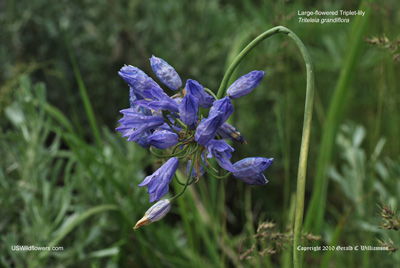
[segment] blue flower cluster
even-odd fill
[[[134,141],[144,148],[149,148],[154,153],[152,148],[163,149],[171,148],[170,158],[157,171],[146,177],[139,186],[147,186],[150,202],[159,201],[148,211],[152,219],[159,219],[157,212],[164,213],[168,212],[167,203],[159,205],[160,199],[169,191],[169,184],[173,178],[179,164],[179,160],[189,158],[187,170],[188,176],[188,182],[192,177],[197,181],[204,173],[209,171],[210,165],[208,158],[214,158],[220,167],[228,171],[235,177],[249,184],[258,185],[264,185],[268,182],[263,174],[273,162],[272,158],[253,157],[244,159],[232,164],[230,160],[234,150],[225,140],[229,140],[241,143],[246,143],[246,141],[237,129],[226,122],[233,112],[233,106],[230,99],[239,98],[249,93],[260,84],[265,72],[261,71],[253,71],[239,78],[227,89],[227,96],[218,100],[213,93],[194,80],[188,79],[183,89],[182,80],[174,68],[161,58],[153,56],[150,60],[151,66],[155,74],[162,84],[177,93],[172,96],[167,95],[159,84],[141,70],[132,66],[125,66],[120,69],[119,74],[128,84],[130,88],[130,108],[119,111],[124,115],[119,121],[120,126],[115,129],[121,132],[128,141]],[[208,117],[202,115],[209,107]],[[154,209],[154,207],[161,207],[164,209]]]

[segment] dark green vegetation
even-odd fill
[[[150,206],[146,190],[137,187],[144,177],[161,165],[142,148],[124,140],[114,130],[120,117],[119,110],[128,107],[128,87],[116,73],[123,64],[132,64],[152,74],[148,59],[153,54],[164,59],[174,66],[184,81],[191,77],[216,92],[227,67],[240,50],[258,34],[276,25],[283,25],[296,33],[307,47],[314,63],[316,90],[306,190],[305,230],[323,238],[314,245],[353,246],[359,245],[380,246],[378,239],[400,244],[399,231],[381,229],[378,205],[382,200],[394,210],[400,206],[400,93],[398,89],[400,65],[394,61],[399,52],[400,2],[393,0],[378,5],[356,1],[302,1],[295,3],[260,1],[180,1],[59,1],[51,4],[47,1],[0,1],[0,207],[0,267],[266,267],[291,267],[290,244],[283,251],[276,242],[252,238],[261,222],[273,221],[275,236],[291,238],[286,229],[292,223],[305,91],[305,68],[300,53],[288,37],[279,35],[266,40],[242,62],[234,78],[256,69],[266,71],[266,76],[260,86],[248,96],[234,101],[235,112],[232,122],[248,140],[248,145],[235,145],[234,161],[250,156],[275,157],[275,164],[265,173],[270,183],[264,187],[250,187],[232,177],[222,182],[205,177],[181,197],[164,220],[133,232],[132,227]],[[305,267],[391,267],[400,262],[399,254],[376,251],[329,251],[303,254]],[[352,17],[349,24],[307,24],[298,22],[297,10],[362,10],[370,12],[363,17]],[[13,245],[62,246],[64,251],[11,251]],[[239,258],[258,240],[249,260]],[[180,185],[172,184],[172,191],[180,191]],[[277,250],[270,256],[267,249]],[[382,41],[385,36],[392,46]]]

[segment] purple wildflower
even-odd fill
[[[143,182],[138,187],[147,186],[148,188],[148,193],[150,197],[150,203],[160,200],[160,198],[167,194],[169,189],[169,185],[178,167],[179,162],[177,158],[172,157],[157,170],[151,175],[146,177]]]
[[[210,158],[214,156],[215,159],[220,166],[226,170],[233,172],[234,168],[230,160],[232,156],[231,154],[234,150],[231,146],[227,144],[225,140],[214,140],[214,139],[210,141],[205,145],[207,149],[208,153],[207,158]]]
[[[138,138],[144,133],[150,129],[154,129],[160,126],[164,123],[164,118],[160,116],[149,116],[137,113],[132,108],[128,108],[130,109],[126,109],[119,111],[124,115],[122,119],[119,120],[120,126],[115,129],[123,134],[122,138],[123,137],[128,137],[128,141],[136,140]]]
[[[223,98],[214,102],[209,112],[209,115],[217,114],[222,114],[223,116],[222,118],[224,122],[228,119],[233,112],[233,107],[230,98],[227,96]]]
[[[241,160],[237,162],[233,165],[234,169],[233,173],[234,177],[238,178],[247,183],[250,184],[266,185],[267,181],[262,173],[266,171],[268,167],[272,165],[273,161],[273,158],[253,157],[249,157],[251,158],[246,158]]]

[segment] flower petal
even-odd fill
[[[227,144],[225,140],[211,140],[205,145],[209,153],[207,157],[210,158],[211,156],[212,155],[220,166],[225,169],[233,173],[234,169],[230,159],[232,156],[231,154],[234,150],[231,146]]]
[[[201,145],[207,144],[210,140],[214,138],[217,132],[217,131],[233,112],[233,107],[231,102],[229,98],[225,96],[225,98],[215,101],[209,112],[209,116],[207,119],[203,119],[198,126],[195,135],[195,141]]]
[[[162,109],[164,110],[168,110],[172,112],[178,112],[179,110],[178,106],[179,107],[177,102],[169,97],[159,86],[157,86],[143,92],[144,97],[148,99],[143,100],[139,100],[135,102],[135,104],[145,108],[152,109],[157,111]]]
[[[269,182],[268,181],[265,177],[263,173],[262,173],[249,177],[242,177],[237,179],[239,179],[246,183],[250,185],[265,185]]]
[[[219,114],[217,113],[211,116],[210,116],[206,119],[202,120],[197,127],[195,135],[195,140],[198,144],[203,145],[207,144],[210,140],[214,138],[216,134],[219,127],[224,123],[223,120],[223,113]]]
[[[164,124],[164,118],[161,116],[151,116],[140,114],[135,112],[133,108],[128,108],[130,109],[125,109],[120,111],[124,116],[119,120],[120,126],[115,129],[123,134],[123,137],[128,137],[128,141],[133,141],[131,140],[137,141],[137,139],[146,138],[147,133],[146,132],[151,129],[154,129]],[[142,141],[142,146],[146,146]]]
[[[197,101],[195,97],[187,94],[182,100],[179,106],[180,120],[181,118],[182,122],[189,126],[194,126],[195,124],[198,120],[198,114],[197,116],[198,110],[198,105]]]

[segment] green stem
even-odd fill
[[[175,173],[174,178],[178,183],[179,184],[182,186],[186,185],[184,184],[186,183],[183,183],[180,181],[176,175]]]
[[[168,119],[166,120],[164,120],[168,125],[173,132],[176,133],[179,137],[180,133],[174,129],[172,125],[169,121]]]
[[[172,150],[172,154],[175,154],[175,151],[183,145],[182,142],[180,142],[174,146]],[[181,150],[182,151],[184,148]]]
[[[297,247],[300,243],[303,217],[304,207],[304,200],[306,176],[306,170],[310,133],[312,116],[312,112],[314,92],[314,74],[311,59],[304,45],[297,35],[290,30],[282,26],[277,26],[263,33],[256,38],[244,48],[229,67],[224,76],[216,96],[221,99],[227,87],[228,82],[234,71],[245,56],[262,41],[271,36],[278,33],[283,33],[288,35],[295,43],[302,55],[306,65],[307,81],[305,106],[303,127],[298,170],[297,183],[296,208],[294,227],[293,258],[295,268],[301,267],[300,253],[297,249]]]
[[[191,175],[193,170],[194,164],[198,156],[199,152],[199,150],[194,156],[192,160],[191,165],[189,171],[189,172],[186,183],[184,187],[180,193],[170,199],[171,202],[175,199],[181,196],[186,190],[187,186],[188,186],[190,181],[191,181]]]
[[[209,94],[216,100],[218,100],[217,96],[213,93],[215,92],[213,92],[209,89],[208,88],[204,88],[205,91]]]
[[[176,122],[180,125],[182,129],[186,129],[187,127],[182,121],[174,116],[171,112],[167,111],[167,115],[168,113],[175,121]]]
[[[153,147],[150,146],[149,149],[150,152],[157,157],[164,158],[174,157],[178,157],[178,158],[182,156],[180,156],[183,152],[186,156],[188,149],[188,147],[186,147],[182,150],[177,153],[173,154],[164,155],[156,153],[153,148]]]
[[[229,172],[225,175],[222,176],[216,175],[209,169],[203,161],[201,158],[200,162],[202,166],[205,170],[206,172],[212,176],[217,179],[224,179],[228,177],[233,173]]]

